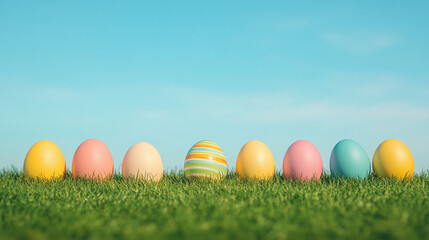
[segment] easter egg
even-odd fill
[[[101,141],[97,139],[89,139],[80,144],[74,155],[72,165],[72,173],[74,177],[93,179],[97,179],[102,180],[111,177],[113,173],[114,167],[112,155],[106,145]]]
[[[371,171],[371,163],[366,151],[362,148],[360,144],[353,140],[349,139],[344,139],[337,143],[333,149],[331,154],[330,161],[330,171],[333,176],[343,177],[360,178],[364,178],[368,177]]]
[[[274,176],[275,170],[275,165],[274,158],[270,149],[262,142],[257,140],[253,140],[246,143],[241,149],[239,153],[237,158],[236,167],[237,175],[242,179],[248,178],[252,178],[264,180],[269,180]]]
[[[191,147],[186,156],[184,166],[184,172],[186,177],[206,177],[216,179],[224,178],[227,174],[227,162],[224,153],[220,147],[215,143],[211,141],[207,140],[203,140],[198,142]]]
[[[414,172],[414,162],[413,157],[410,151],[405,144],[398,140],[394,139],[388,139],[380,144],[376,150],[374,154],[372,163],[375,174],[380,177],[388,177],[395,178],[399,180],[411,178]]]
[[[26,156],[24,163],[24,176],[32,178],[38,178],[48,180],[50,179],[63,178],[65,174],[66,168],[66,164],[65,159],[63,154],[59,148],[56,144],[48,140],[44,140],[38,142],[31,147]]]
[[[311,180],[319,180],[322,174],[323,170],[323,165],[322,158],[318,150],[311,142],[304,140],[300,140],[293,143],[288,149],[284,157],[283,164],[283,173],[286,178],[291,178],[294,180],[308,181]]]
[[[122,174],[124,178],[140,178],[149,181],[153,181],[157,182],[161,180],[163,175],[163,165],[161,157],[159,153],[154,146],[148,143],[144,142],[140,142],[132,146],[127,152],[123,160],[122,167]]]

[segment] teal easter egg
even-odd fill
[[[330,170],[332,175],[336,177],[364,178],[368,177],[371,171],[371,163],[367,153],[361,146],[360,144],[353,140],[348,139],[344,139],[337,143],[333,149],[331,154],[330,163]]]
[[[207,140],[196,142],[188,152],[186,158],[185,157],[184,172],[186,177],[206,177],[216,179],[220,179],[226,176],[227,172],[227,164],[225,156],[221,148],[215,143],[211,141]]]

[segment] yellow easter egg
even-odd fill
[[[31,147],[26,156],[24,164],[24,174],[26,177],[35,178],[45,179],[46,180],[58,178],[63,178],[65,174],[66,168],[66,164],[65,159],[63,154],[59,148],[56,144],[52,142],[47,140],[43,140],[38,142]]]
[[[380,177],[388,177],[395,178],[399,180],[411,178],[413,176],[414,168],[414,162],[413,157],[410,151],[405,144],[398,140],[394,139],[388,139],[380,144],[376,150],[374,154],[372,165],[373,165],[373,169],[376,175]]]
[[[236,170],[238,175],[241,179],[248,178],[252,178],[264,180],[269,180],[274,176],[275,170],[275,165],[274,158],[270,150],[263,142],[257,140],[253,140],[246,143],[242,148],[239,153],[237,160],[236,166]]]

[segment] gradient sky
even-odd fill
[[[417,173],[429,168],[429,1],[316,1],[312,2],[268,1],[56,1],[0,1],[0,169],[15,167],[21,171],[27,150],[38,141],[47,139],[56,143],[63,151],[69,170],[74,152],[81,142],[89,138],[99,138],[111,149],[116,170],[120,170],[122,159],[129,147],[141,140],[153,144],[161,154],[166,169],[182,169],[186,153],[195,142],[205,139],[216,141],[226,154],[229,168],[234,168],[239,150],[249,140],[256,139],[265,142],[272,151],[279,171],[287,148],[298,139],[310,140],[321,152],[325,170],[329,170],[329,159],[332,148],[340,139],[351,138],[360,143],[371,157],[382,140],[397,138],[406,144],[413,154]]]

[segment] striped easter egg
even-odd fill
[[[224,154],[221,148],[215,143],[211,141],[207,140],[203,140],[198,142],[189,150],[185,159],[184,170],[186,177],[206,177],[219,179],[225,177],[227,173],[227,162]]]

